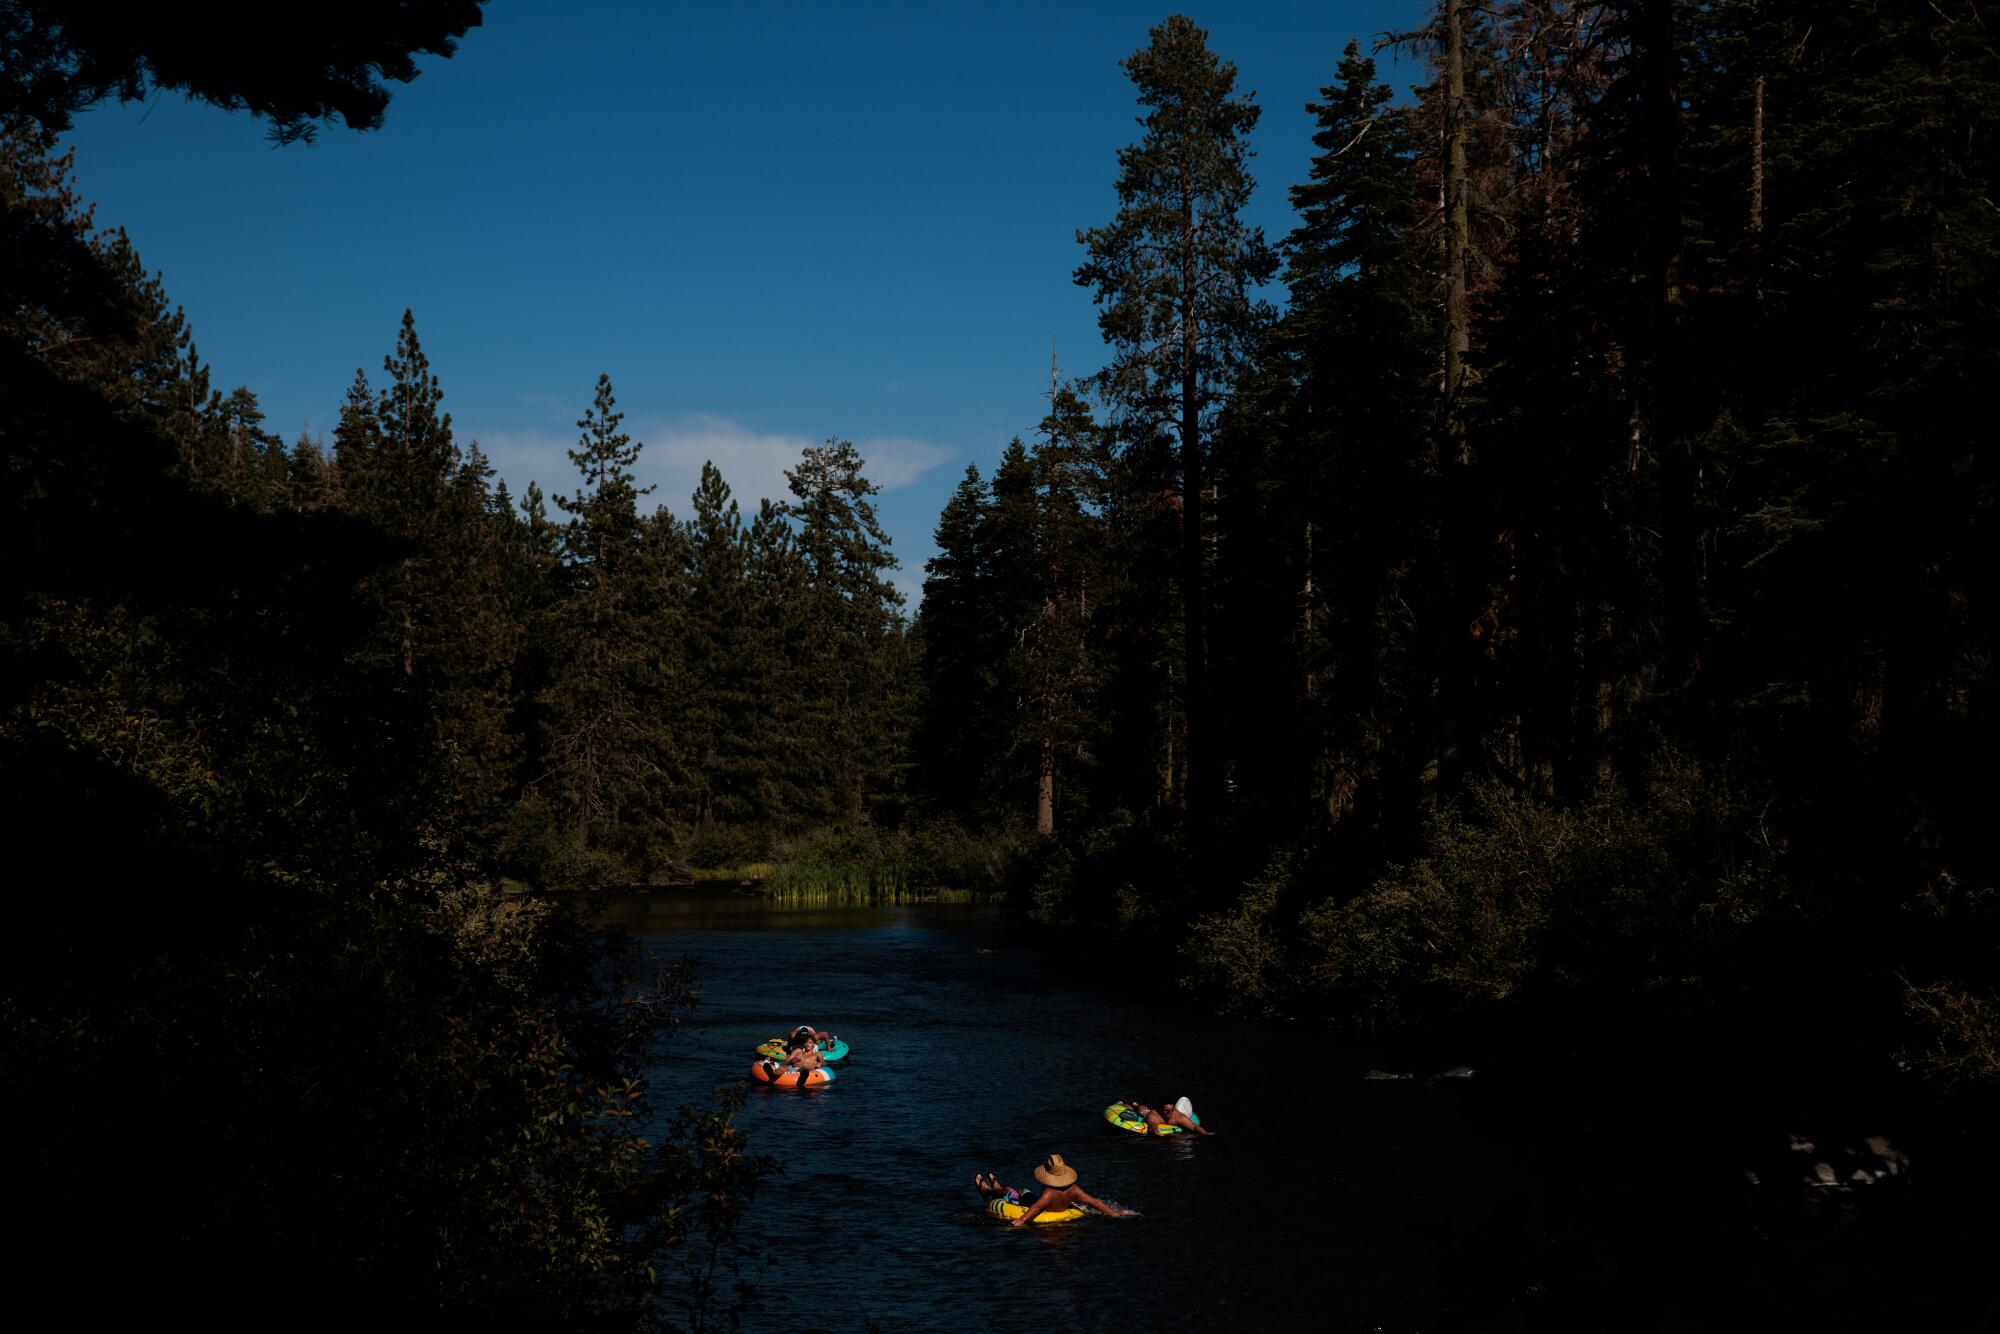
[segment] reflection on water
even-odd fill
[[[703,1002],[653,1075],[669,1106],[746,1075],[755,1043],[807,1020],[831,1029],[853,1044],[836,1083],[810,1091],[753,1086],[741,1120],[755,1150],[783,1158],[787,1168],[756,1199],[746,1224],[749,1243],[770,1261],[771,1299],[748,1328],[908,1331],[986,1326],[1029,1301],[1038,1321],[1093,1330],[1128,1321],[1157,1328],[1437,1329],[1441,1238],[1464,1234],[1521,1183],[1506,1156],[1464,1126],[1455,1089],[1359,1078],[1380,1056],[1328,1047],[1294,1029],[1203,1016],[1102,985],[1087,954],[1051,956],[1005,928],[991,908],[950,905],[772,910],[741,898],[630,895],[608,912],[662,954],[698,956]],[[1031,1167],[1050,1151],[1065,1154],[1090,1192],[1140,1214],[1013,1230],[985,1214],[971,1184],[974,1172],[995,1171],[1007,1185],[1032,1187]],[[1214,1136],[1140,1137],[1104,1124],[1101,1111],[1114,1099],[1168,1100],[1186,1093]],[[837,1275],[804,1320],[793,1295],[829,1272]]]
[[[769,931],[852,929],[905,925],[973,925],[998,923],[1000,910],[992,906],[969,904],[924,904],[829,906],[776,904],[754,895],[724,895],[707,892],[663,890],[609,895],[603,902],[602,918],[635,932],[728,930]]]

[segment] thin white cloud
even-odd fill
[[[913,571],[906,567],[888,575],[888,580],[904,597],[904,614],[913,617],[922,601],[923,587],[923,572],[920,568]]]
[[[746,512],[754,511],[761,498],[780,500],[790,497],[784,471],[795,466],[804,449],[823,440],[787,433],[758,432],[721,415],[697,414],[680,419],[627,420],[623,428],[644,445],[636,471],[641,485],[657,485],[651,499],[684,516],[690,509],[689,498],[698,483],[703,462],[713,460]],[[485,431],[476,436],[496,468],[518,494],[532,478],[549,494],[571,491],[575,474],[565,452],[576,445],[576,433],[537,428]],[[938,443],[904,437],[884,437],[855,442],[866,463],[866,475],[886,491],[907,487],[954,456],[954,450]]]
[[[896,490],[913,484],[926,473],[951,459],[956,451],[936,443],[903,437],[884,437],[856,443],[866,463],[866,474],[885,490]]]

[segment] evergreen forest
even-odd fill
[[[1074,282],[1097,303],[1103,369],[1047,382],[1046,414],[952,491],[909,606],[862,452],[836,434],[799,455],[785,497],[745,504],[713,461],[691,496],[652,494],[610,378],[597,379],[563,474],[511,489],[452,419],[411,311],[384,311],[382,361],[326,388],[331,433],[282,438],[249,388],[224,388],[160,278],[76,190],[60,137],[91,104],[168,92],[260,117],[294,154],[323,126],[396,132],[390,85],[478,36],[478,0],[361,7],[338,42],[237,48],[103,7],[0,0],[0,797],[15,888],[0,1000],[15,1190],[37,1227],[16,1261],[90,1281],[114,1229],[153,1293],[198,1292],[226,1272],[242,1315],[291,1309],[309,1280],[339,1317],[418,1311],[437,1327],[713,1328],[747,1295],[733,1268],[736,1223],[780,1167],[733,1122],[741,1089],[669,1114],[646,1084],[700,983],[577,909],[594,891],[707,877],[799,894],[990,899],[1025,929],[1164,999],[1480,1068],[1476,1114],[1551,1183],[1550,1228],[1461,1239],[1459,1328],[1653,1329],[1658,1292],[1675,1292],[1687,1328],[1979,1328],[1986,1252],[1972,1217],[2000,1171],[2000,851],[1995,393],[2000,353],[2000,16],[1976,0],[1433,0],[1410,32],[1355,35],[1310,106],[1261,106],[1195,20],[1165,17],[1122,63],[1139,116],[1104,216],[1078,218]],[[1858,1141],[1892,1126],[1913,1167],[1832,1210],[1757,1180],[1786,1134]],[[1250,134],[1264,115],[1311,120],[1311,161],[1253,159]],[[1291,230],[1268,236],[1245,220],[1254,176],[1289,188]],[[1551,1277],[1530,1325],[1500,1322],[1522,1266]],[[1663,1197],[1658,1181],[1718,1167],[1716,1188]],[[1387,84],[1392,51],[1424,71],[1413,96]]]

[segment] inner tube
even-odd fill
[[[1031,1225],[1071,1222],[1081,1218],[1088,1211],[1082,1206],[1072,1206],[1068,1208],[1045,1210],[1033,1219]],[[994,1199],[987,1202],[987,1211],[998,1218],[1010,1221],[1018,1219],[1025,1215],[1029,1206],[1015,1203],[1004,1199]]]
[[[1120,1102],[1115,1102],[1106,1108],[1103,1115],[1108,1123],[1118,1128],[1144,1135],[1150,1130],[1157,1135],[1166,1135],[1186,1133],[1182,1127],[1164,1123],[1156,1127],[1149,1127],[1142,1114]],[[1198,1116],[1190,1114],[1190,1119],[1199,1125],[1200,1121]]]
[[[835,1071],[823,1067],[804,1071],[790,1069],[769,1058],[754,1063],[750,1068],[750,1077],[757,1082],[778,1087],[813,1087],[831,1082],[835,1077]]]
[[[781,1060],[788,1054],[789,1048],[785,1038],[771,1038],[758,1045],[755,1050],[760,1055]],[[820,1050],[822,1058],[830,1062],[844,1058],[849,1053],[849,1045],[842,1039],[834,1035]]]

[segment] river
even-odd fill
[[[704,1002],[670,1047],[655,1081],[667,1103],[692,1100],[716,1081],[744,1076],[756,1042],[805,1020],[833,1030],[853,1046],[830,1087],[801,1091],[753,1086],[739,1124],[786,1168],[762,1189],[746,1221],[748,1250],[772,1259],[764,1287],[786,1291],[749,1316],[747,1328],[911,1331],[1016,1326],[1269,1329],[1295,1322],[1331,1332],[1437,1329],[1446,1293],[1440,1263],[1523,1179],[1507,1153],[1465,1124],[1456,1085],[1362,1080],[1376,1056],[1315,1041],[1296,1027],[1217,1019],[1128,995],[1082,958],[1045,954],[980,908],[918,907],[783,911],[640,896],[613,905],[612,916],[668,957],[698,956]],[[1033,1165],[1053,1150],[1076,1165],[1085,1189],[1140,1215],[1013,1230],[982,1212],[970,1179],[984,1169],[1026,1189]],[[1186,1095],[1214,1136],[1141,1137],[1105,1124],[1102,1108],[1125,1095],[1147,1101]]]

